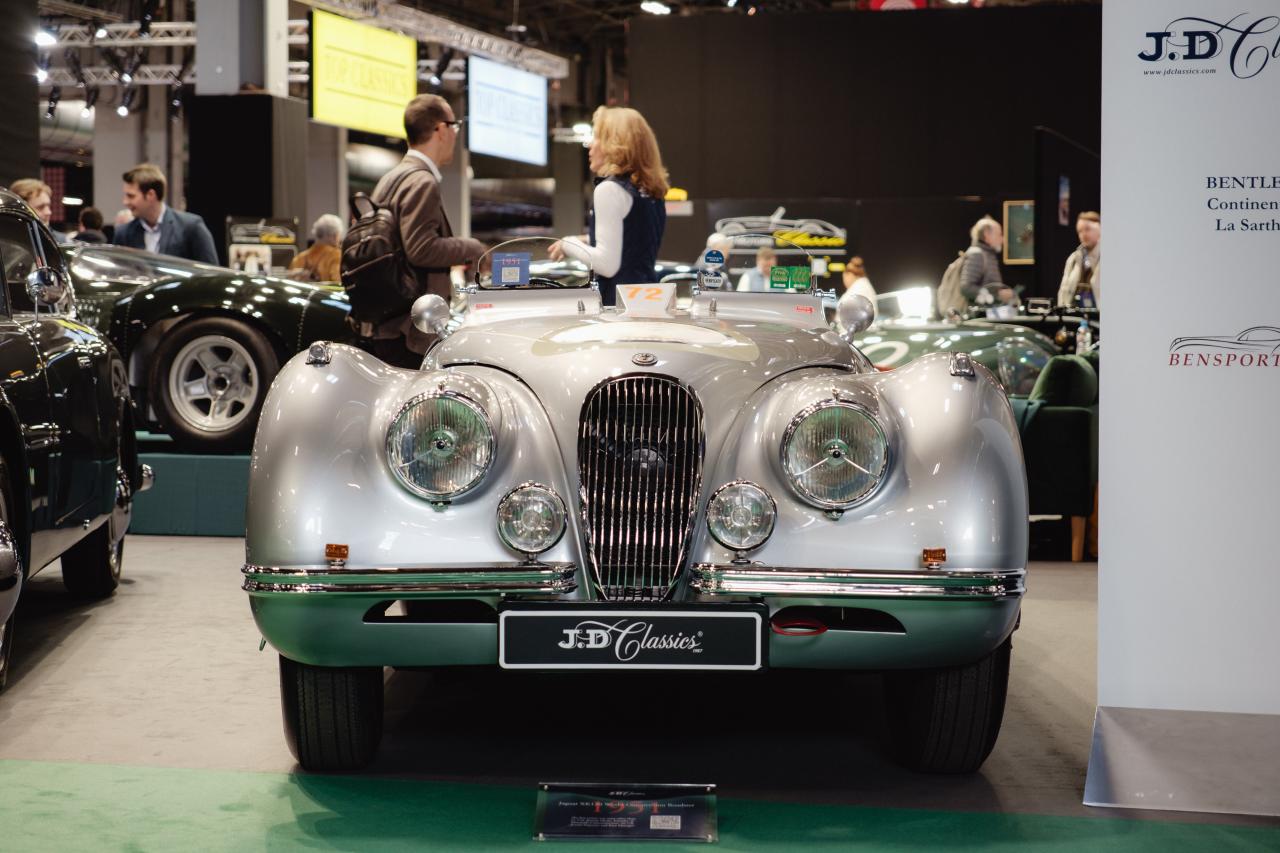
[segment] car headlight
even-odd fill
[[[748,481],[735,481],[722,486],[713,493],[708,503],[707,518],[708,529],[717,542],[733,551],[744,551],[756,548],[763,544],[772,534],[776,518],[776,505],[772,497],[762,488]]]
[[[515,551],[530,555],[541,553],[553,547],[564,534],[566,526],[566,512],[564,502],[553,489],[536,483],[524,483],[506,494],[500,502],[497,511],[498,532],[504,543]]]
[[[422,394],[404,405],[393,421],[387,435],[387,453],[392,472],[404,487],[418,496],[433,500],[447,500],[463,494],[481,481],[492,463],[494,452],[494,433],[488,417],[480,406],[464,396],[451,392]]]
[[[785,433],[782,445],[782,465],[790,485],[803,500],[825,509],[845,509],[869,497],[881,481],[887,465],[887,442],[879,423],[861,407],[844,401],[827,400],[806,408],[792,420]]]

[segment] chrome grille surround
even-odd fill
[[[630,374],[604,380],[588,394],[580,416],[578,441],[579,497],[589,562],[598,591],[606,600],[651,601],[666,598],[674,588],[687,557],[700,494],[705,443],[702,405],[692,390],[675,378],[656,374]]]

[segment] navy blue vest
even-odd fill
[[[649,283],[658,281],[654,268],[665,227],[666,215],[664,200],[654,198],[638,189],[627,177],[614,176],[599,180],[614,180],[632,196],[632,205],[623,222],[621,263],[617,273],[609,277],[598,277],[603,305],[614,305],[617,283]],[[589,218],[589,235],[591,246],[596,245],[594,209]]]

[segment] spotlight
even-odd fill
[[[125,65],[119,75],[121,82],[127,85],[132,83],[135,75],[142,63],[143,57],[143,48],[136,48]]]
[[[158,0],[146,0],[143,5],[141,14],[139,18],[138,33],[142,36],[149,36],[151,25],[155,15]]]
[[[737,4],[738,0],[726,0],[726,6],[729,8],[734,8]]]
[[[85,99],[85,103],[81,113],[82,117],[91,117],[94,113],[96,100],[98,99],[99,91],[98,87],[92,87],[87,90]]]
[[[129,115],[137,96],[138,90],[130,86],[124,91],[121,102],[118,106],[116,111],[119,116],[123,118]]]
[[[70,70],[79,88],[85,88],[87,84],[84,73],[78,50],[74,48],[68,48],[65,52],[65,61],[67,66]]]
[[[57,42],[56,37],[50,32],[41,28],[35,33],[34,40],[35,44],[40,47],[45,48],[54,46]]]
[[[670,6],[658,0],[645,0],[640,5],[641,10],[654,15],[668,15],[672,12]]]
[[[94,40],[99,40],[107,38],[109,33],[105,25],[95,21],[90,25]]]
[[[436,63],[435,70],[428,81],[431,86],[437,88],[442,86],[444,78],[455,52],[453,48],[445,48],[440,55]]]
[[[52,119],[56,115],[56,111],[61,95],[61,88],[58,86],[53,86],[51,89],[45,114],[46,119]]]

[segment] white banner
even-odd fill
[[[1103,5],[1102,204],[1107,258],[1107,330],[1101,396],[1099,628],[1099,706],[1280,716],[1280,521],[1275,510],[1280,489],[1280,0],[1127,0]]]

